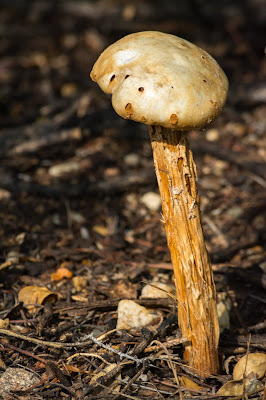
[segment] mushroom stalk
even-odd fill
[[[196,184],[197,178],[196,169],[185,133],[158,126],[151,125],[149,129],[154,159],[155,168],[161,197],[167,241],[171,256],[174,273],[178,304],[178,321],[183,337],[187,338],[184,350],[184,357],[190,366],[195,368],[195,372],[203,376],[217,373],[219,368],[218,355],[219,329],[216,305],[216,294],[212,270],[203,235],[200,215],[199,198]]]

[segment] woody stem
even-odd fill
[[[178,314],[179,326],[182,332],[182,336],[188,338],[184,350],[184,357],[191,367],[195,368],[197,373],[203,376],[217,373],[219,368],[218,355],[219,327],[216,306],[216,294],[212,270],[204,240],[200,215],[199,198],[196,184],[197,178],[195,163],[185,133],[157,126],[150,126],[149,128],[155,167],[162,204],[167,241],[173,266],[178,303]]]

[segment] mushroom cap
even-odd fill
[[[96,81],[103,91],[112,95],[112,103],[116,112],[123,118],[130,119],[150,125],[158,125],[168,128],[185,131],[190,129],[203,127],[216,118],[221,112],[227,97],[228,87],[228,79],[216,61],[206,52],[192,43],[173,35],[154,31],[147,31],[130,34],[119,40],[105,49],[96,62],[91,72],[91,79]]]

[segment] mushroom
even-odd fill
[[[184,346],[184,358],[202,377],[217,373],[219,368],[218,355],[219,329],[216,305],[216,294],[212,269],[204,240],[201,222],[199,198],[196,184],[197,178],[196,168],[185,131],[202,128],[215,119],[222,111],[228,93],[228,81],[225,74],[214,59],[202,49],[191,43],[174,35],[151,31],[130,34],[111,45],[101,54],[92,69],[91,78],[107,93],[112,94],[112,103],[115,110],[121,117],[148,124],[153,153],[155,167],[162,204],[167,241],[171,256],[174,273],[178,304],[178,320],[182,335],[187,340]]]

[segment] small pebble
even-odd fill
[[[19,252],[15,250],[10,250],[12,251],[8,252],[6,257],[5,262],[11,262],[15,264],[19,262]]]
[[[230,329],[230,315],[231,305],[230,301],[227,297],[226,293],[222,292],[217,294],[217,309],[218,319],[220,330],[220,332],[223,332],[225,328],[226,329]]]
[[[174,286],[169,285],[165,283],[160,282],[156,282],[153,287],[149,284],[145,285],[142,289],[140,298],[169,298],[169,297],[168,293],[173,294],[175,293],[175,289]]]
[[[74,288],[79,292],[81,291],[87,287],[87,279],[83,276],[74,276],[72,280]]]
[[[124,157],[124,161],[128,166],[133,167],[137,167],[140,163],[140,158],[138,154],[134,153],[130,153],[128,154]]]
[[[86,222],[86,218],[80,213],[75,211],[69,210],[68,211],[68,217],[71,222],[73,222],[81,224]]]
[[[219,131],[216,129],[208,129],[206,133],[206,139],[211,142],[217,141],[219,138]]]
[[[88,229],[86,227],[82,226],[80,229],[80,234],[81,238],[86,240],[90,238],[90,234]]]
[[[241,217],[243,215],[243,211],[244,212],[242,208],[236,206],[234,207],[229,208],[226,212],[227,215],[231,217],[236,219],[237,218]]]
[[[151,211],[159,211],[161,207],[161,199],[159,194],[158,193],[150,192],[146,192],[141,198],[141,202]]]
[[[22,245],[24,243],[26,236],[26,232],[22,232],[16,236],[16,242],[20,245]]]
[[[40,382],[40,378],[33,373],[24,369],[25,368],[21,368],[15,367],[17,368],[9,368],[1,375],[0,380],[0,398],[11,399],[15,395],[12,391],[26,390],[32,386]]]
[[[118,314],[117,325],[117,329],[121,329],[140,328],[151,325],[155,325],[159,321],[160,317],[154,310],[150,310],[138,304],[131,300],[121,300],[118,304],[117,312]]]

